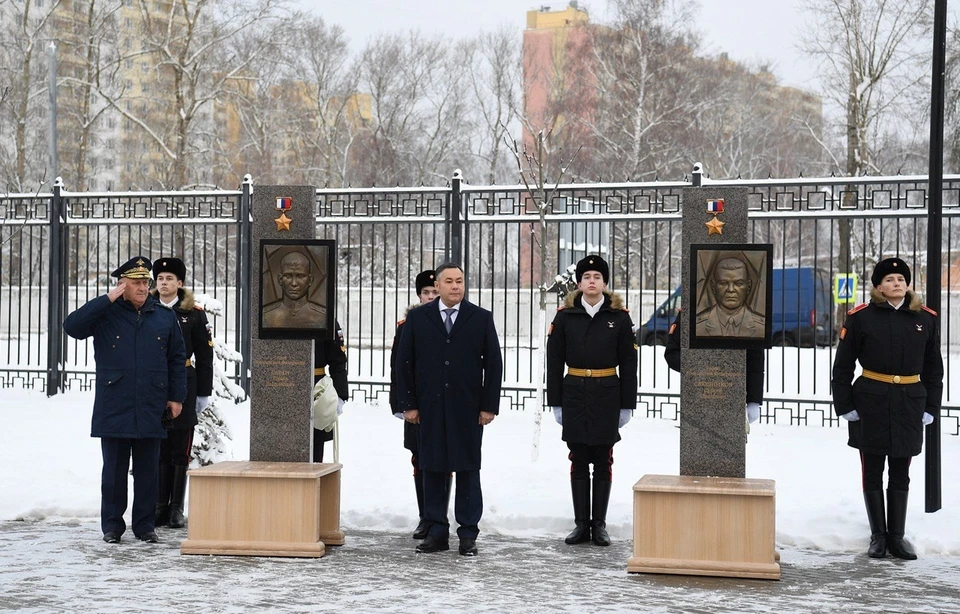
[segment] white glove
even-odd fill
[[[554,406],[552,408],[555,418],[556,422],[562,426],[562,406]]]
[[[928,412],[924,412],[922,420],[923,425],[926,426],[931,424],[934,420],[934,416]]]
[[[337,416],[338,416],[342,415],[344,406],[345,403],[343,399],[338,398],[337,401]]]
[[[201,412],[205,409],[210,406],[210,396],[204,396],[202,397],[197,397],[196,402],[196,411]]]
[[[753,423],[758,421],[760,416],[760,403],[751,402],[746,404],[746,411],[747,419],[749,423]]]
[[[856,410],[841,415],[840,417],[846,420],[853,422],[860,420],[860,416]]]
[[[619,417],[618,428],[622,428],[624,426],[629,422],[632,417],[632,409],[621,409]]]
[[[394,417],[402,420],[404,419],[403,414],[403,412],[397,412],[393,414]]]

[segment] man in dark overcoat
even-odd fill
[[[403,446],[410,451],[415,485],[415,490],[419,513],[419,522],[412,536],[415,540],[424,540],[428,534],[429,526],[424,517],[423,482],[423,475],[419,467],[419,425],[404,420]],[[437,298],[438,292],[435,282],[435,270],[424,270],[416,276],[415,281],[416,292],[419,302],[409,307],[406,313],[418,306],[428,304]],[[396,364],[397,350],[406,318],[398,321],[391,351],[391,374],[390,405],[391,411],[396,417],[403,418],[403,413],[399,408],[397,397],[397,371]],[[446,487],[446,497],[448,503],[452,479],[448,476],[445,483]]]
[[[609,279],[609,265],[598,255],[589,255],[578,262],[576,270],[578,290],[568,295],[564,306],[557,310],[547,341],[547,400],[562,427],[562,439],[567,443],[571,465],[571,487],[576,527],[565,540],[569,545],[592,540],[598,546],[609,546],[610,541],[605,522],[612,484],[613,446],[620,439],[619,428],[626,424],[636,406],[638,353],[632,321],[619,296],[606,290]],[[593,490],[591,498],[590,464],[593,464]]]
[[[314,386],[326,375],[329,375],[332,381],[338,397],[338,404],[337,415],[341,414],[345,403],[349,396],[349,389],[347,375],[347,359],[344,334],[339,322],[335,320],[334,325],[336,332],[332,339],[314,339]],[[326,430],[313,428],[313,451],[312,458],[314,463],[323,463],[324,443],[333,440],[333,430]]]
[[[483,507],[480,475],[483,428],[498,415],[502,373],[502,356],[492,313],[464,300],[464,275],[459,265],[449,263],[439,266],[436,272],[439,299],[410,311],[403,328],[396,358],[398,403],[405,420],[420,425],[420,468],[424,476],[424,515],[429,524],[428,535],[417,547],[417,552],[435,552],[449,549],[449,524],[446,520],[445,479],[450,472],[456,473],[455,516],[458,523],[459,553],[469,557],[477,554],[476,544]]]
[[[134,534],[140,540],[154,543],[158,541],[154,523],[155,504],[157,497],[160,441],[168,435],[162,421],[167,410],[174,419],[180,414],[186,393],[185,347],[176,314],[148,294],[152,262],[138,255],[114,270],[111,276],[119,278],[116,287],[80,307],[65,319],[63,329],[69,336],[79,339],[93,338],[96,366],[96,391],[92,419],[91,436],[100,438],[103,461],[101,484],[101,525],[104,541],[117,544],[126,528],[123,517],[127,504],[127,473],[132,455],[133,462],[134,495],[132,520]]]
[[[176,313],[184,339],[186,355],[187,395],[180,415],[166,424],[168,435],[161,443],[158,473],[159,483],[154,526],[161,527],[181,528],[185,526],[184,506],[187,483],[187,471],[190,463],[195,427],[198,423],[198,414],[209,405],[213,387],[213,364],[214,350],[210,327],[205,312],[195,301],[193,293],[185,287],[186,265],[180,258],[164,257],[155,260],[153,272],[158,287],[152,293],[164,307],[171,309]]]

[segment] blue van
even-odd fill
[[[811,267],[773,269],[773,296],[772,341],[774,346],[826,346],[832,344],[835,336],[830,324],[832,304],[831,287],[829,277],[825,271]],[[650,319],[637,330],[637,342],[646,345],[665,345],[669,328],[675,319],[681,304],[682,289],[678,287],[669,298],[656,309]]]

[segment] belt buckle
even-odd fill
[[[592,377],[592,370],[590,369],[586,369],[585,372],[585,376],[588,377]]]
[[[899,384],[901,380],[900,376],[898,375],[894,375],[893,378],[893,383],[895,384]]]

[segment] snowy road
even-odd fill
[[[321,559],[298,559],[180,556],[178,546],[186,530],[162,530],[163,544],[139,544],[128,534],[119,546],[101,542],[97,522],[0,522],[0,610],[23,612],[249,612],[254,611],[283,612],[557,612],[778,612],[960,612],[960,570],[955,556],[924,556],[918,561],[870,560],[863,554],[828,553],[790,548],[782,550],[783,578],[780,582],[674,576],[628,575],[624,570],[632,549],[629,540],[618,540],[609,548],[564,545],[560,539],[517,539],[502,535],[480,535],[480,556],[470,559],[457,556],[455,538],[451,552],[428,555],[414,554],[415,542],[405,534],[368,531],[348,531],[347,544]]]

